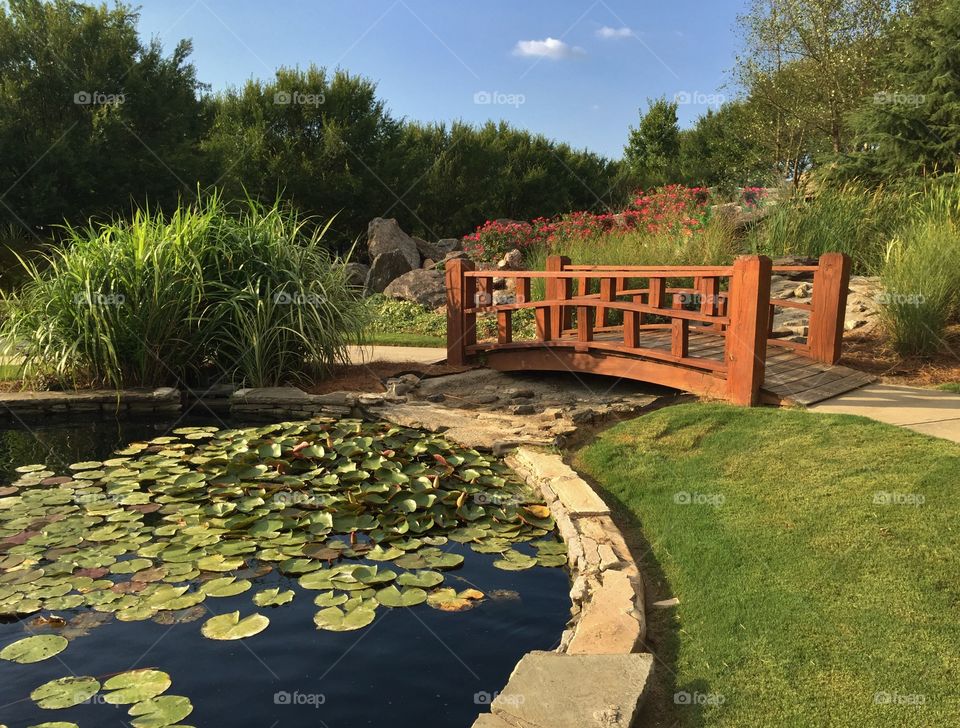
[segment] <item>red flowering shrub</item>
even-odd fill
[[[464,249],[477,260],[491,263],[513,249],[526,250],[536,247],[553,249],[568,241],[598,239],[610,231],[639,229],[653,234],[663,232],[688,236],[703,225],[708,213],[709,190],[705,188],[687,188],[680,185],[672,185],[647,193],[638,191],[630,205],[619,213],[595,213],[584,211],[573,212],[551,219],[541,217],[529,222],[487,221],[473,233],[464,237]]]

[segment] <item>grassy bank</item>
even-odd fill
[[[960,631],[955,614],[960,595],[960,547],[956,517],[960,503],[960,446],[858,418],[695,404],[668,408],[610,429],[576,456],[576,466],[599,483],[624,524],[649,542],[642,569],[661,597],[677,596],[677,608],[651,611],[651,638],[659,659],[647,726],[940,726],[960,723],[956,678],[960,663]]]

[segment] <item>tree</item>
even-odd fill
[[[850,144],[850,132],[845,122],[847,116],[863,97],[877,87],[881,75],[874,60],[889,46],[889,26],[897,15],[898,5],[894,0],[754,0],[750,11],[739,19],[745,35],[745,51],[737,60],[736,79],[763,112],[773,154],[784,173],[797,179],[812,158],[826,151],[837,153],[847,150]]]
[[[337,215],[336,229],[351,239],[364,229],[368,220],[383,213],[395,201],[394,192],[399,187],[391,150],[397,142],[400,124],[388,114],[383,101],[377,98],[375,83],[339,70],[329,77],[325,69],[311,65],[307,70],[280,68],[271,82],[250,79],[241,90],[230,89],[215,99],[215,120],[204,145],[223,187],[230,198],[247,194],[268,202],[281,194],[303,211],[326,218]]]
[[[143,45],[136,32],[137,13],[124,5],[94,7],[64,0],[9,0],[7,7],[0,6],[0,154],[0,218],[28,229],[129,209],[130,204],[173,204],[181,193],[195,188],[200,166],[199,145],[206,123],[194,67],[188,61],[191,44],[182,40],[168,57],[157,42]]]
[[[944,3],[926,8],[919,15],[903,20],[895,50],[886,57],[887,82],[883,88],[864,101],[850,119],[855,141],[854,151],[841,157],[836,174],[843,177],[858,176],[880,181],[892,177],[960,172],[960,7],[954,3]]]
[[[676,101],[670,102],[664,97],[656,100],[648,100],[648,111],[642,114],[638,126],[630,128],[628,142],[624,151],[625,162],[629,172],[642,187],[657,186],[678,181],[680,156],[680,136],[677,113],[678,105]]]
[[[764,183],[774,169],[774,161],[767,148],[758,137],[758,130],[751,105],[746,100],[728,102],[716,111],[710,109],[698,119],[693,128],[681,132],[681,166],[684,179],[687,183],[704,186],[740,186]]]

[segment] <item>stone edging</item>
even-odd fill
[[[479,716],[473,728],[629,728],[638,712],[653,665],[652,654],[640,652],[646,626],[642,575],[605,503],[582,478],[555,453],[533,447],[520,447],[505,459],[507,464],[530,484],[540,489],[554,516],[561,536],[568,546],[568,560],[573,580],[571,592],[572,617],[556,652],[530,652],[521,659],[505,687],[491,703],[491,713]]]
[[[0,421],[32,421],[54,415],[89,414],[115,415],[126,413],[162,413],[179,412],[181,408],[181,394],[176,388],[163,387],[155,389],[105,390],[0,392]]]

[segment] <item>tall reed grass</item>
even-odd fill
[[[182,206],[169,217],[141,210],[129,220],[85,228],[67,228],[63,246],[45,255],[40,264],[20,258],[28,281],[5,299],[6,317],[0,326],[0,339],[13,354],[22,357],[25,377],[49,377],[73,385],[98,384],[116,387],[179,384],[191,385],[220,380],[262,387],[321,375],[346,357],[346,345],[359,339],[366,320],[366,308],[348,282],[342,264],[323,243],[324,228],[308,233],[307,221],[277,203],[268,208],[248,200],[235,215],[216,194],[190,206]]]

